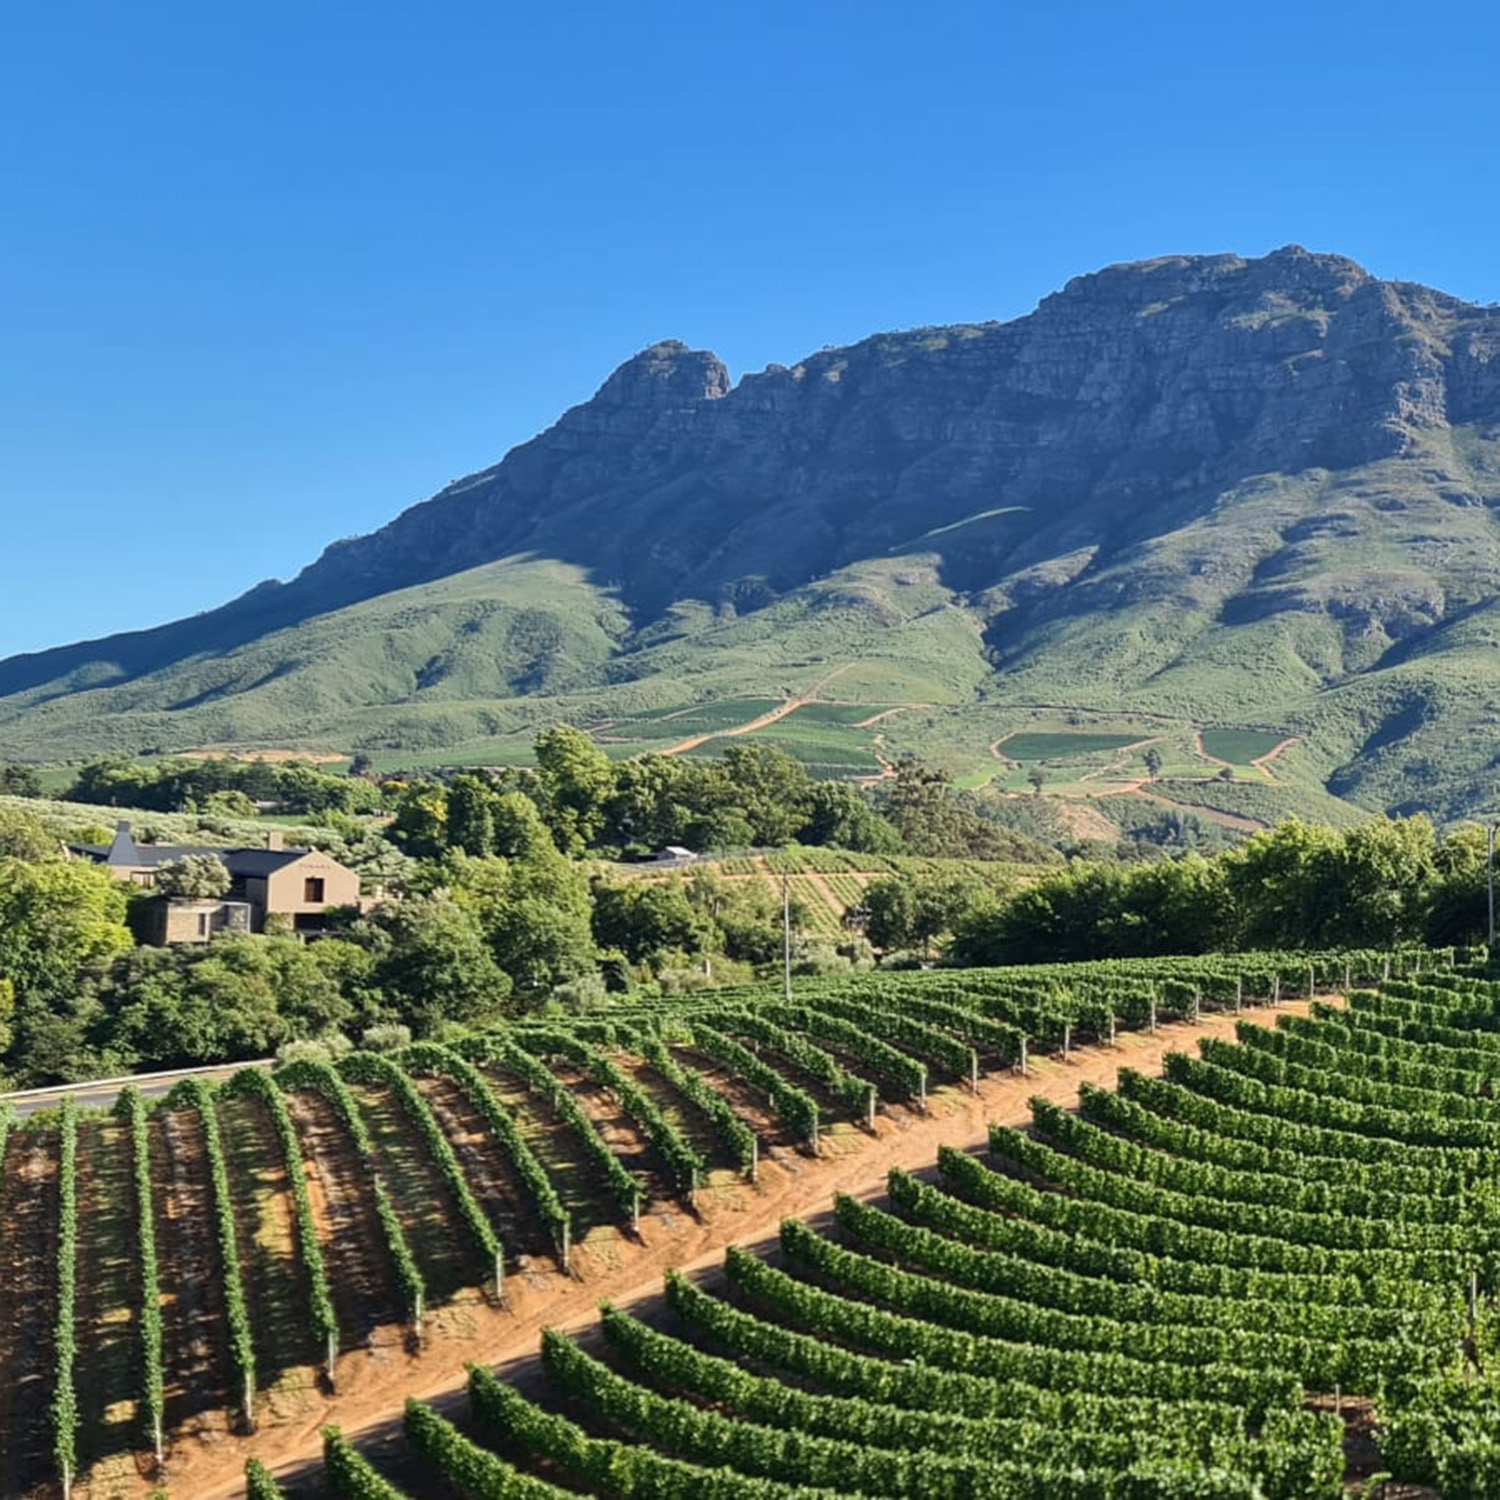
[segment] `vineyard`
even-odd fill
[[[1242,1025],[1238,1041],[1171,1055],[1164,1080],[1125,1071],[1117,1090],[1085,1089],[1076,1114],[1036,1100],[1030,1130],[992,1129],[986,1152],[941,1151],[932,1180],[894,1171],[879,1202],[839,1196],[826,1229],[789,1218],[766,1254],[731,1247],[720,1272],[699,1280],[673,1274],[648,1318],[605,1303],[597,1326],[579,1337],[545,1331],[536,1368],[511,1381],[475,1366],[462,1414],[408,1402],[400,1443],[367,1460],[330,1430],[324,1480],[331,1495],[911,1496],[1335,1497],[1367,1478],[1403,1495],[1486,1496],[1500,1492],[1500,1447],[1492,1436],[1500,1398],[1484,1372],[1493,1360],[1500,1238],[1495,1222],[1500,1111],[1500,985],[1451,971],[1395,979],[1267,1029]],[[260,1473],[256,1494],[278,1493]]]
[[[217,1088],[193,1078],[152,1104],[128,1088],[108,1114],[76,1108],[5,1121],[0,1199],[3,1494],[142,1493],[189,1446],[298,1421],[313,1390],[335,1398],[383,1361],[415,1355],[454,1318],[507,1307],[519,1279],[576,1274],[578,1257],[638,1232],[645,1215],[694,1215],[704,1194],[753,1189],[764,1161],[859,1147],[878,1119],[921,1116],[934,1096],[1132,1030],[1378,983],[1343,1007],[1171,1061],[1166,1082],[1128,1074],[1119,1093],[1088,1093],[1082,1118],[1039,1105],[1034,1133],[995,1132],[989,1162],[945,1154],[939,1186],[893,1176],[888,1207],[843,1200],[829,1235],[789,1221],[774,1259],[731,1252],[722,1294],[674,1280],[668,1333],[610,1314],[600,1352],[549,1337],[544,1352],[551,1396],[536,1404],[478,1372],[466,1429],[414,1407],[393,1482],[423,1494],[422,1465],[446,1469],[469,1494],[550,1494],[552,1482],[616,1494],[788,1494],[795,1485],[874,1494],[1126,1493],[1048,1488],[1063,1473],[1135,1475],[1139,1494],[1321,1494],[1342,1467],[1338,1415],[1302,1410],[1304,1389],[1348,1394],[1345,1416],[1394,1399],[1404,1415],[1385,1438],[1408,1467],[1477,1461],[1428,1397],[1482,1358],[1495,1272],[1487,1220],[1500,1113],[1488,1090],[1500,1073],[1500,1013],[1456,954],[1362,952],[932,972],[799,981],[792,1002],[763,987],[637,1005],[318,1064],[244,1070]],[[328,1480],[337,1494],[390,1493],[340,1438],[330,1437]]]
[[[994,861],[903,855],[884,855],[814,847],[796,847],[765,854],[750,854],[702,861],[688,870],[665,873],[648,863],[602,866],[615,881],[644,879],[683,881],[700,869],[732,881],[749,881],[763,886],[779,899],[784,877],[799,912],[798,927],[805,936],[837,940],[848,935],[848,913],[862,904],[867,885],[891,874],[979,879],[991,884],[1010,881],[1026,883],[1056,871],[1057,867]]]

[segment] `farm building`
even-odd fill
[[[156,886],[157,872],[190,856],[212,855],[224,865],[231,879],[228,893],[223,899],[158,901],[143,934],[147,940],[161,946],[207,941],[225,932],[264,932],[268,917],[285,918],[295,932],[310,934],[323,930],[329,909],[361,905],[361,877],[324,852],[283,847],[281,833],[269,833],[264,848],[228,848],[169,845],[138,841],[128,821],[120,822],[110,845],[70,845],[70,854],[103,866],[117,879],[149,891]]]

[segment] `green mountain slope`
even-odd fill
[[[1289,805],[1429,808],[1447,817],[1500,806],[1490,788],[1500,701],[1494,637],[1500,629],[1500,311],[1369,276],[1350,261],[1291,248],[1264,258],[1168,258],[1079,277],[1025,319],[880,336],[732,382],[715,356],[669,343],[644,351],[544,434],[366,537],[337,544],[289,584],[266,584],[220,610],[158,629],[0,662],[0,756],[241,744],[368,750],[397,758],[504,759],[522,754],[531,726],[563,717],[590,724],[620,753],[690,741],[693,705],[723,704],[712,735],[753,722],[771,703],[811,692],[855,708],[793,714],[754,730],[833,770],[877,772],[879,755],[916,747],[981,780],[1003,767],[989,745],[1028,722],[1050,719],[1163,735],[1191,760],[1193,730],[1214,725],[1299,737],[1274,768],[1244,767],[1244,778]]]

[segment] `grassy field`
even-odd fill
[[[1023,762],[1034,762],[1057,758],[1074,758],[1099,755],[1123,748],[1144,736],[1127,732],[1113,734],[1082,731],[1026,731],[1022,730],[1006,737],[996,745],[997,752],[1008,759]]]
[[[1286,737],[1279,733],[1245,729],[1204,729],[1200,735],[1205,753],[1212,757],[1240,766],[1247,766],[1274,750]]]

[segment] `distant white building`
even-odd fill
[[[678,866],[697,862],[700,856],[694,851],[682,846],[667,846],[655,855],[652,862],[659,865],[670,866]]]

